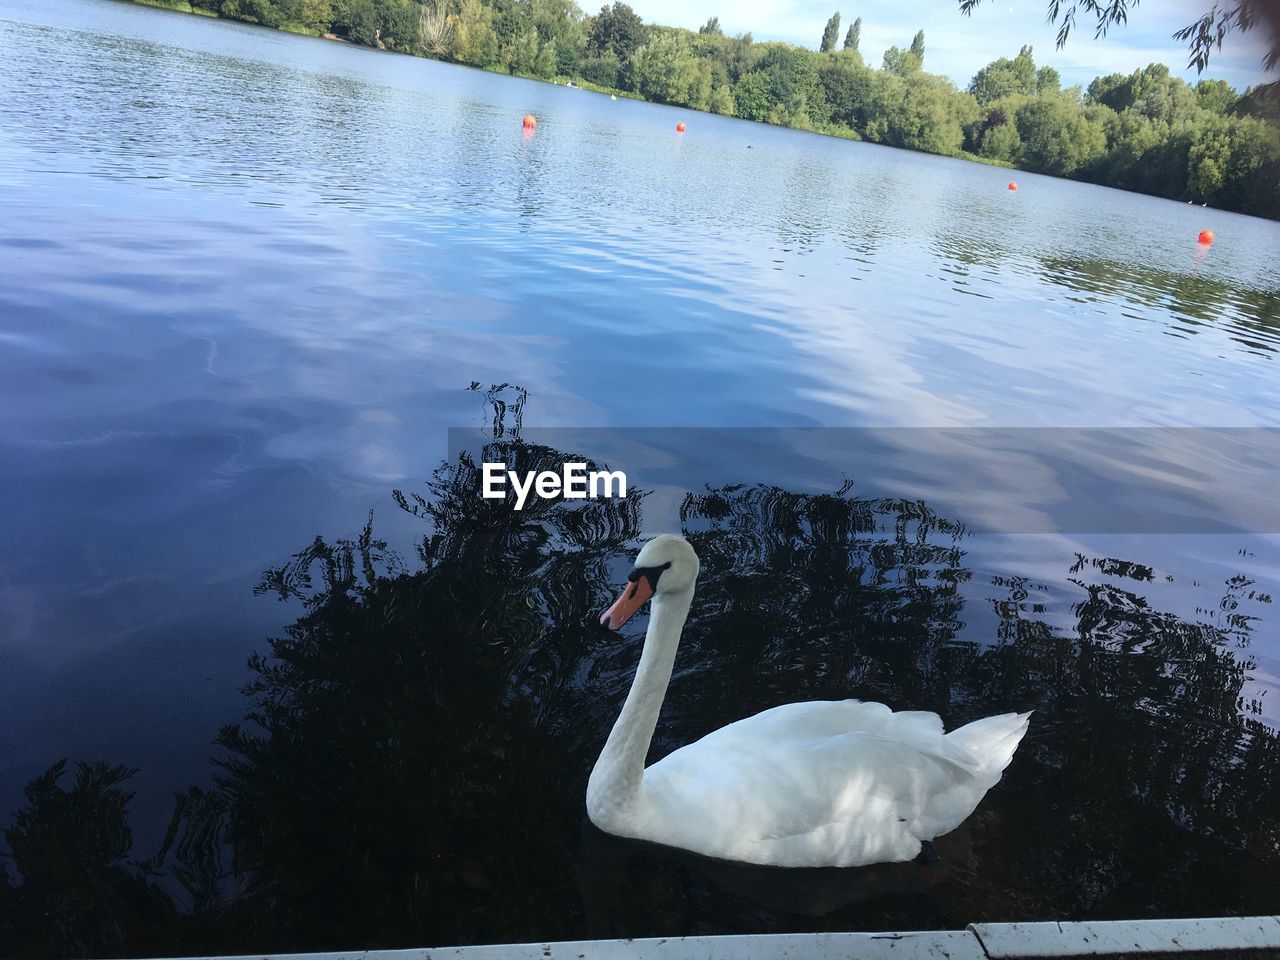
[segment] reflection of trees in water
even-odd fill
[[[935,709],[946,703],[937,681],[954,652],[946,646],[961,626],[958,585],[969,578],[959,543],[963,531],[916,502],[848,497],[845,490],[829,495],[801,494],[764,486],[725,488],[687,497],[681,509],[682,525],[704,562],[698,595],[676,668],[683,674],[733,668],[740,674],[722,715],[706,717],[706,691],[674,685],[668,700],[672,724],[663,724],[673,741],[662,752],[709,729],[755,710],[796,699],[871,698]],[[679,730],[680,707],[689,702],[691,730]]]
[[[1115,581],[1151,582],[1151,567],[1112,559],[1079,557],[1070,574],[1085,596],[1074,606],[1075,635],[1054,634],[1042,620],[1009,611],[1001,644],[976,661],[966,683],[979,699],[1023,690],[1041,705],[1026,745],[1036,761],[1010,770],[1013,789],[992,796],[994,807],[1007,809],[1008,848],[998,856],[1007,862],[1010,888],[1019,890],[1017,914],[1103,917],[1267,913],[1276,910],[1273,881],[1280,833],[1280,752],[1275,734],[1247,709],[1240,696],[1252,661],[1238,659],[1229,648],[1240,645],[1236,627],[1189,621],[1152,607],[1143,596]]]
[[[551,923],[567,934],[573,918],[547,916],[549,902],[571,902],[570,877],[554,870],[577,827],[587,769],[558,758],[588,753],[609,701],[589,674],[603,636],[588,614],[601,608],[610,588],[607,561],[637,536],[637,499],[589,501],[573,509],[551,501],[533,500],[520,512],[478,497],[480,471],[466,454],[432,479],[426,497],[397,496],[401,503],[430,523],[419,549],[421,566],[409,573],[367,527],[357,541],[314,546],[265,578],[262,588],[302,599],[307,612],[271,645],[271,658],[255,658],[251,725],[226,728],[218,737],[228,756],[218,785],[228,804],[228,834],[248,896],[264,908],[266,948],[328,948],[520,938]],[[564,456],[546,447],[502,440],[486,446],[483,459],[521,471],[557,468]]]
[[[1098,292],[1171,311],[1178,330],[1185,333],[1197,332],[1194,328],[1201,325],[1225,327],[1235,342],[1252,352],[1271,354],[1280,349],[1280,291],[1251,289],[1192,272],[1181,274],[1106,261],[1078,258],[1046,257],[1038,261],[1045,280],[1073,291],[1086,301],[1095,300]]]
[[[1180,334],[1198,334],[1200,327],[1224,329],[1241,348],[1252,353],[1270,355],[1280,351],[1280,289],[1256,289],[1199,274],[1193,266],[1185,273],[1087,257],[1046,256],[1019,251],[1041,280],[1066,290],[1065,299],[1084,304],[1106,299],[1131,312],[1131,305],[1159,311],[1146,317],[1174,328]],[[940,262],[942,272],[954,276],[953,286],[958,292],[987,297],[973,282],[976,266],[995,273],[1008,267],[1010,251],[985,239],[952,230],[932,239],[931,250]]]
[[[133,841],[126,810],[133,795],[121,786],[135,771],[126,767],[78,763],[69,789],[63,785],[67,765],[64,759],[25,786],[26,805],[3,833],[9,855],[23,883],[13,887],[6,871],[0,868],[0,951],[7,945],[17,956],[93,955],[104,944],[126,942],[132,928],[141,924],[160,925],[172,916],[172,906],[151,881],[149,865],[128,858]]]
[[[703,575],[652,757],[751,712],[794,699],[857,696],[941,712],[950,726],[1000,709],[1039,708],[1016,762],[970,821],[940,842],[942,863],[851,871],[778,871],[713,863],[604,837],[583,821],[584,781],[630,682],[640,645],[599,630],[593,618],[614,592],[639,532],[640,501],[530,501],[522,513],[480,498],[477,462],[464,453],[437,471],[421,493],[397,492],[397,501],[427,524],[414,562],[396,556],[367,523],[356,539],[315,543],[263,577],[259,590],[302,604],[302,614],[252,662],[251,708],[243,724],[223,728],[214,786],[181,794],[163,850],[146,862],[130,861],[123,769],[87,768],[70,792],[57,787],[59,767],[35,782],[6,836],[21,883],[0,881],[0,941],[18,953],[137,955],[378,947],[608,935],[951,926],[982,919],[1273,912],[1280,795],[1277,738],[1238,702],[1249,664],[1234,654],[1251,628],[1243,585],[1227,586],[1242,619],[1195,623],[1155,609],[1137,592],[1152,580],[1148,566],[1082,556],[1069,573],[1082,591],[1071,634],[1049,628],[1032,582],[1015,576],[997,582],[999,631],[983,645],[964,635],[965,533],[918,502],[807,494],[761,485],[711,489],[685,498],[681,522],[703,559]],[[482,456],[522,471],[559,467],[566,455],[495,431]]]

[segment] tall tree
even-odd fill
[[[824,30],[821,41],[820,50],[822,52],[834,51],[839,34],[840,15],[837,10],[828,21]]]
[[[910,47],[910,52],[915,55],[922,65],[925,51],[924,42],[924,31],[920,29],[914,37]]]
[[[645,31],[641,19],[628,4],[616,2],[609,6],[604,6],[592,21],[589,33],[588,46],[591,52],[598,56],[610,51],[624,61],[645,42]]]
[[[699,34],[708,35],[714,35],[723,36],[723,31],[720,26],[719,20],[717,16],[713,16],[698,30]]]
[[[882,71],[900,76],[905,76],[920,70],[922,65],[920,57],[911,50],[903,50],[895,45],[886,50],[883,57]]]
[[[1227,81],[1220,79],[1201,79],[1195,86],[1196,99],[1199,106],[1212,112],[1225,115],[1231,110],[1238,98],[1236,92]]]
[[[1024,45],[1015,59],[999,58],[979,70],[970,83],[968,91],[976,97],[980,103],[985,104],[1016,93],[1032,95],[1054,89],[1061,80],[1056,71],[1049,67],[1037,74],[1031,47]]]
[[[858,52],[862,20],[859,16],[849,28],[844,40],[843,49]]]

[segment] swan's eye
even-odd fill
[[[628,575],[628,582],[637,583],[643,577],[648,580],[651,590],[655,592],[661,573],[672,566],[669,561],[659,566],[647,567],[634,567]],[[634,597],[634,587],[632,594]]]

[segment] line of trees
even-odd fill
[[[827,21],[817,51],[780,42],[755,42],[750,34],[727,37],[714,16],[696,32],[645,23],[627,3],[614,2],[590,17],[569,0],[149,0],[275,27],[339,36],[351,41],[524,76],[581,83],[658,102],[933,153],[972,158],[1280,219],[1280,88],[1268,83],[1240,94],[1223,80],[1202,79],[1193,87],[1161,65],[1097,78],[1086,87],[1063,87],[1057,70],[1035,64],[1030,46],[982,67],[963,91],[946,77],[925,71],[926,45],[923,30],[905,48],[889,47],[877,70],[859,52],[862,18],[856,18],[840,42],[840,13]]]

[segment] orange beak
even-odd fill
[[[600,623],[608,628],[616,630],[621,628],[643,605],[653,595],[654,589],[648,577],[641,575],[629,583],[617,601],[600,616]]]

